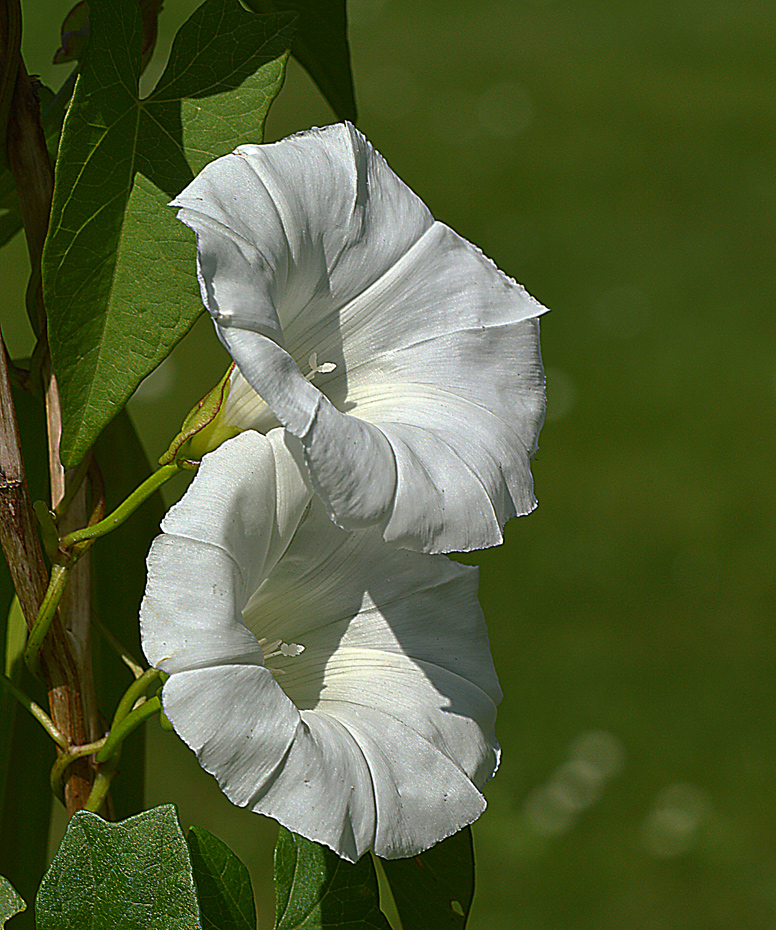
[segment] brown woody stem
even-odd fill
[[[19,52],[17,27],[21,14],[19,0],[0,0],[0,76],[16,72],[5,126],[0,131],[0,139],[5,139],[7,160],[16,185],[32,269],[27,297],[28,310],[35,333],[45,339],[46,316],[41,283],[41,258],[49,220],[53,188],[53,174],[40,121],[39,100]],[[94,740],[97,733],[97,714],[91,666],[90,627],[90,586],[88,558],[82,558],[74,568],[57,616],[43,645],[41,656],[48,690],[51,719],[70,744],[82,745]],[[49,584],[25,479],[22,456],[3,347],[2,354],[2,417],[0,429],[0,519],[2,543],[28,627],[32,628]],[[56,381],[49,362],[44,360],[52,504],[54,510],[66,494],[66,477],[58,457],[61,419]],[[64,795],[69,814],[87,805],[95,770],[85,758],[67,768]],[[87,523],[86,488],[81,485],[68,509],[64,531]]]

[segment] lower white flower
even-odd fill
[[[175,728],[234,803],[275,818],[286,827],[354,861],[369,849],[386,858],[415,855],[475,820],[486,806],[480,790],[496,769],[500,752],[494,734],[496,705],[501,697],[477,595],[477,571],[448,560],[388,546],[377,528],[348,533],[333,525],[284,445],[284,430],[274,429],[266,436],[247,430],[205,457],[187,494],[166,516],[148,558],[148,585],[141,611],[143,647],[150,664],[171,674],[163,689],[164,710]]]

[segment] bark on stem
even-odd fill
[[[27,486],[14,405],[12,397],[4,342],[0,347],[0,540],[28,627],[33,626],[48,585],[48,577]],[[57,616],[42,650],[42,663],[49,697],[50,713],[56,727],[71,743],[87,743],[80,689],[75,663],[61,623]],[[69,795],[68,810],[72,812],[85,804],[91,790],[92,772],[86,762],[74,766],[68,782]]]
[[[46,339],[46,317],[41,284],[41,257],[48,226],[53,188],[53,174],[40,121],[38,98],[20,56],[18,42],[19,0],[0,0],[0,61],[17,63],[15,84],[5,134],[8,162],[16,185],[32,269],[27,296],[28,313],[39,338]],[[62,604],[42,651],[49,695],[50,712],[55,724],[73,744],[92,742],[97,734],[97,714],[91,664],[90,625],[91,602],[88,557],[84,557],[76,568],[67,599]],[[20,600],[28,625],[33,624],[47,585],[47,577],[27,491],[12,401],[9,414],[2,419],[3,455],[9,455],[5,477],[3,545],[15,582],[21,583]],[[61,430],[58,390],[49,362],[44,363],[52,502],[55,507],[65,494],[66,477],[59,459],[59,437]],[[69,814],[86,806],[95,772],[85,759],[68,768],[64,797]],[[70,527],[86,525],[87,517],[85,489],[72,500],[67,517]]]
[[[19,440],[18,429],[8,373],[6,349],[3,341],[0,353],[0,531],[3,548],[22,609],[29,627],[34,622],[48,584],[48,577],[35,524],[35,519],[27,487]]]

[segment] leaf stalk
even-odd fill
[[[77,544],[93,540],[107,534],[119,526],[147,499],[160,487],[181,471],[181,463],[173,462],[158,469],[145,481],[108,516],[94,524],[72,532],[61,538],[59,547],[64,550],[70,549]]]

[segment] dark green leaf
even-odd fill
[[[39,724],[3,689],[0,693],[0,846],[0,874],[7,875],[24,898],[32,901],[45,868],[52,805],[47,773],[55,758],[54,746]],[[0,558],[0,642],[4,652],[4,672],[24,691],[45,707],[47,695],[23,668],[24,623],[20,610],[14,604],[12,583],[4,560]],[[27,393],[14,389],[13,393],[22,441],[28,483],[32,498],[48,498],[47,452],[45,420],[42,406]],[[16,930],[33,927],[33,913],[28,911],[15,919],[13,925]]]
[[[26,910],[26,905],[24,901],[17,893],[10,882],[5,878],[0,875],[0,927],[5,927],[7,921],[16,914]]]
[[[145,583],[145,559],[164,512],[164,505],[160,494],[156,493],[124,524],[98,542],[91,551],[94,604],[96,616],[130,652],[138,661],[142,661],[139,634],[138,614]],[[94,454],[106,485],[106,507],[109,513],[150,474],[151,469],[127,411],[122,411],[103,432],[95,445]],[[116,817],[121,818],[140,812],[143,806],[145,747],[143,732],[140,728],[123,745],[119,774],[114,781],[111,790]],[[93,653],[99,706],[106,717],[111,717],[119,700],[132,680],[133,676],[98,629],[93,633]]]
[[[370,856],[365,856],[355,865],[341,859],[331,850],[289,832],[281,826],[275,854],[276,930],[334,930],[390,930],[390,926],[379,907],[378,885],[374,865]]]
[[[234,149],[241,142],[261,142],[268,108],[281,87],[295,19],[291,13],[262,16],[244,10],[236,0],[207,0],[182,27],[175,40],[167,67],[151,96],[139,101],[140,13],[136,4],[105,0],[90,0],[91,38],[62,134],[57,165],[51,224],[43,259],[44,292],[49,315],[49,339],[62,399],[64,423],[61,452],[64,464],[75,465],[110,419],[116,415],[140,381],[162,361],[202,311],[196,277],[192,234],[177,219],[167,204],[207,162]]]
[[[199,903],[203,930],[256,930],[256,913],[250,877],[247,868],[225,843],[203,828],[192,826],[187,837]]]
[[[95,814],[78,811],[71,820],[62,843],[42,883],[36,900],[37,930],[162,930],[202,930],[188,850],[173,805],[165,805],[116,824],[107,823]]]
[[[380,861],[391,889],[404,930],[464,930],[470,909],[474,892],[475,868],[471,829],[468,827],[418,856],[410,858]]]
[[[260,12],[274,12],[284,10],[291,10],[299,12],[299,23],[292,47],[292,53],[308,72],[339,117],[355,123],[357,116],[347,32],[346,5],[345,0],[247,0],[248,5]]]

